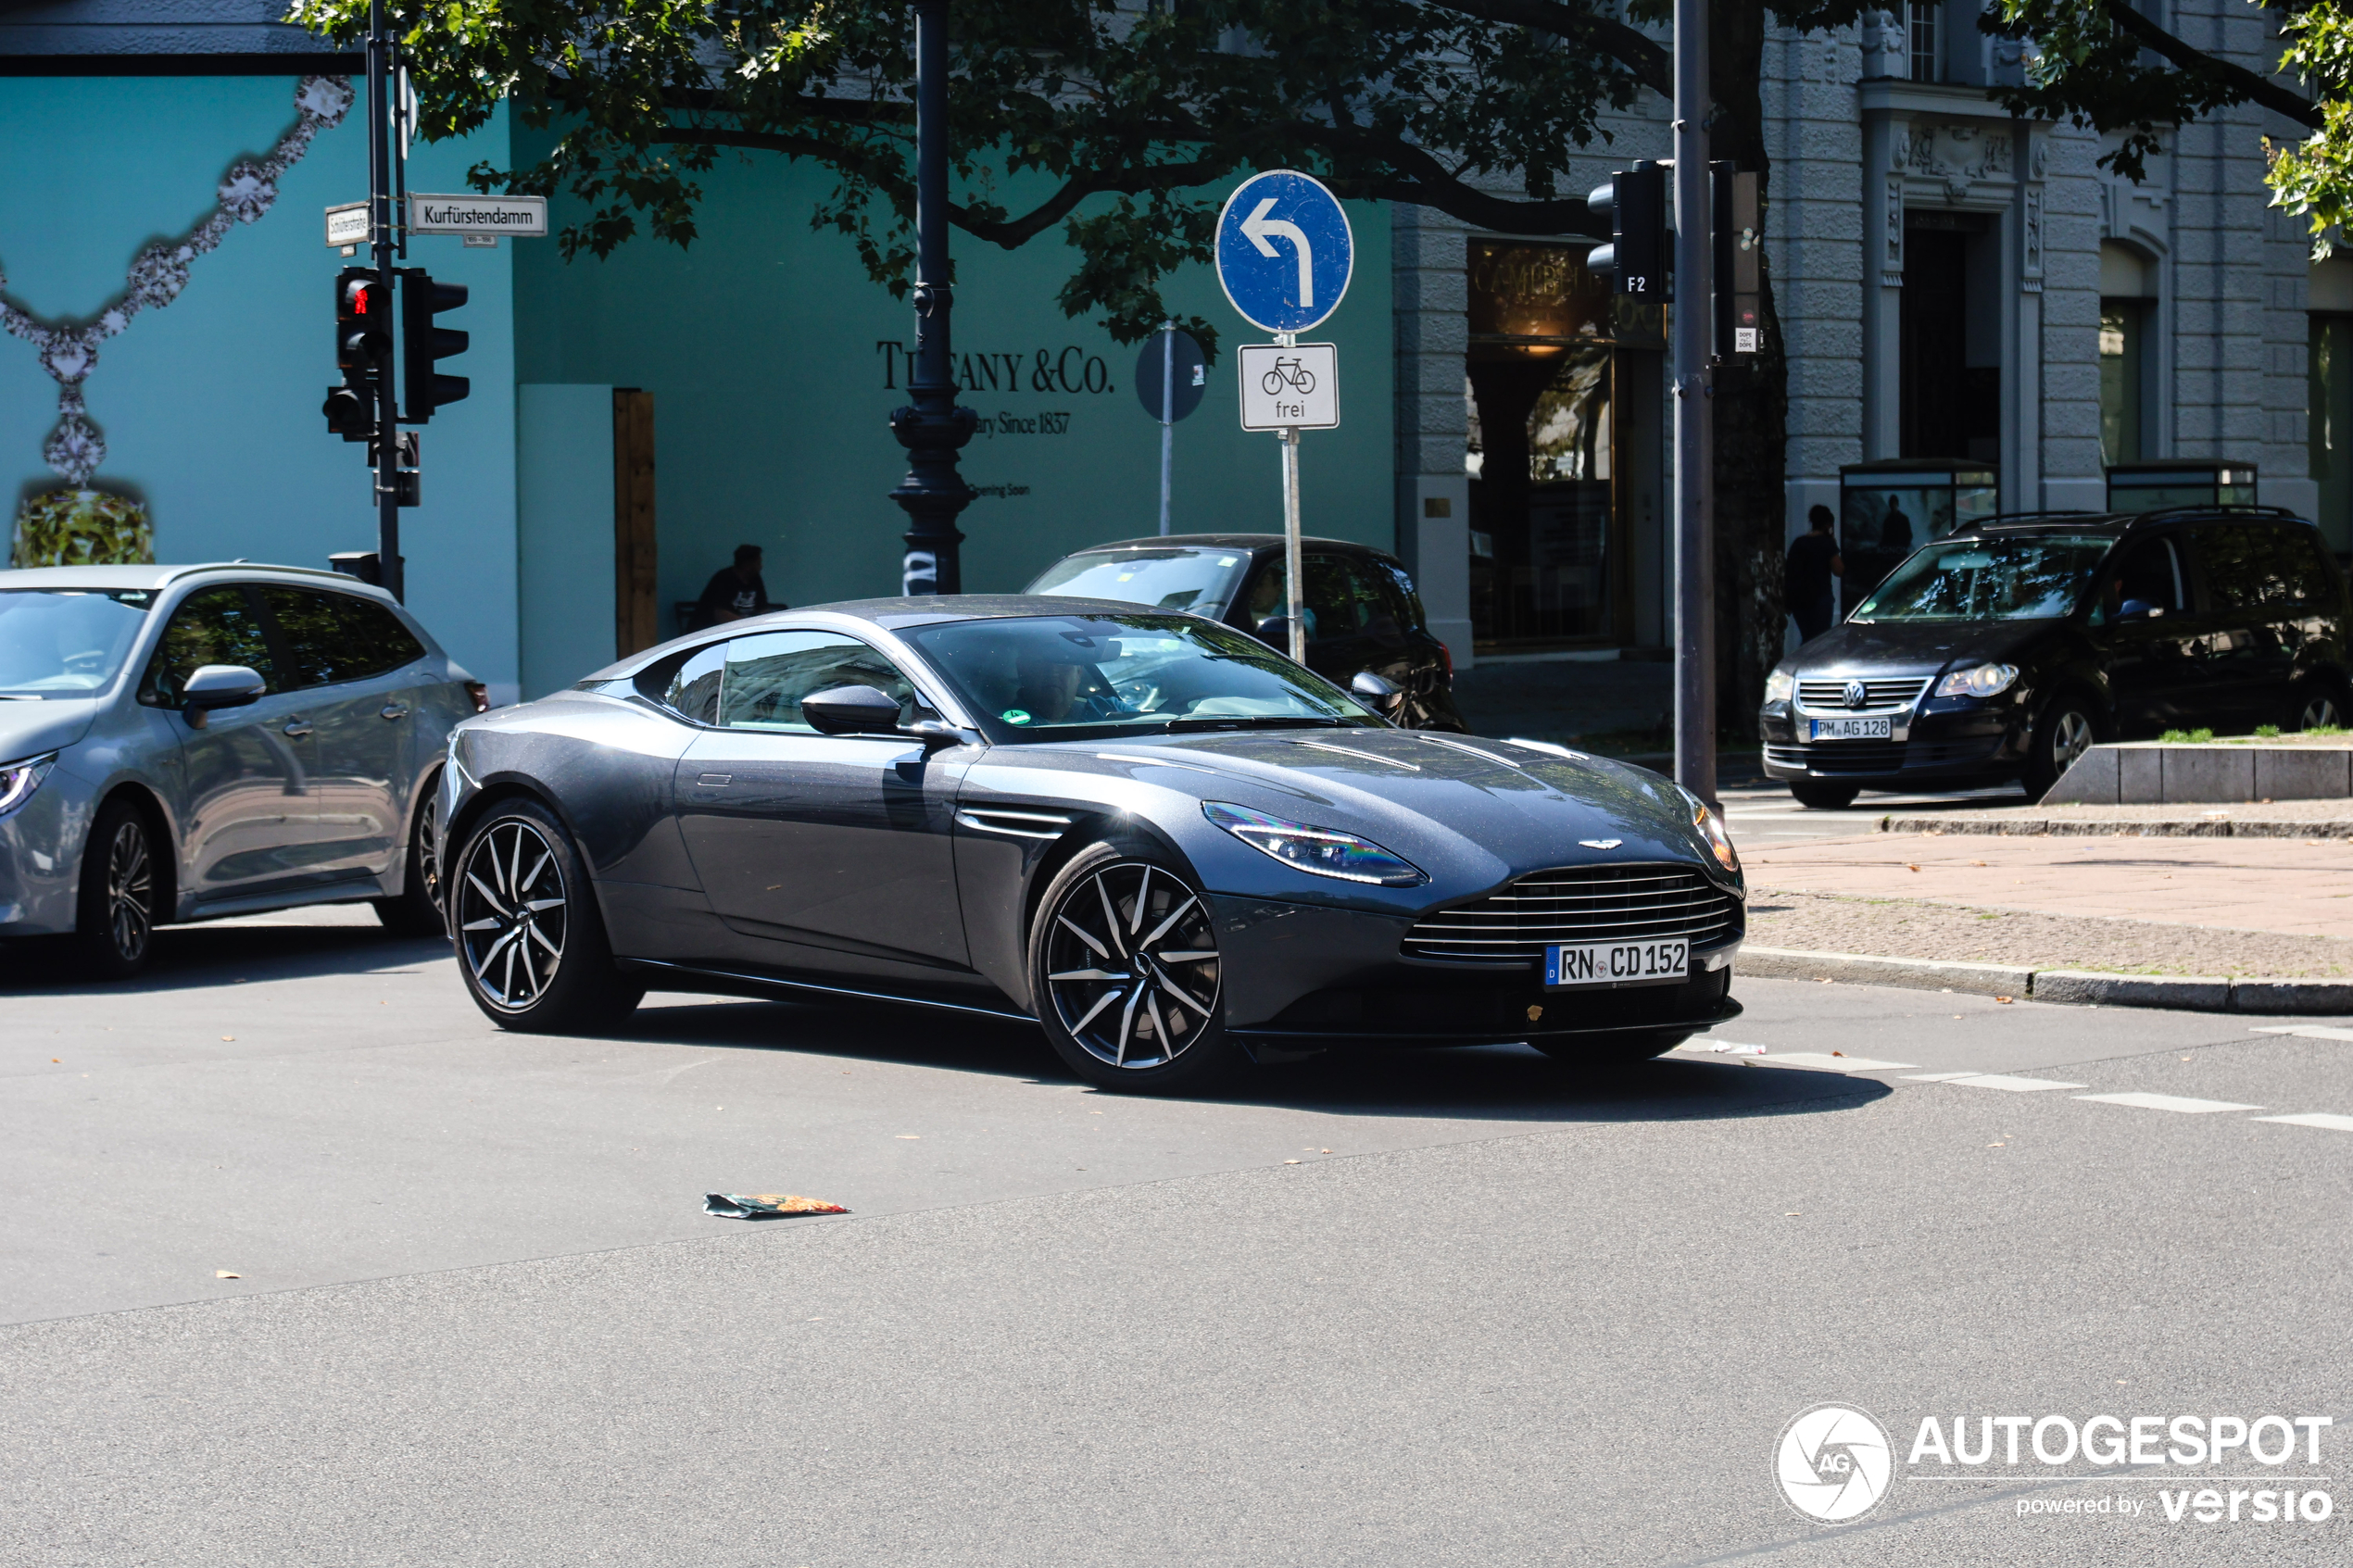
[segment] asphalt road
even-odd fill
[[[2056,1007],[1919,992],[1744,980],[1747,1018],[1666,1060],[1598,1075],[1514,1047],[1295,1062],[1217,1103],[1128,1100],[1072,1084],[1031,1034],[924,1016],[661,996],[609,1038],[500,1035],[464,1001],[445,951],[353,925],[276,922],[165,933],[162,965],[136,988],[58,987],[37,955],[0,955],[0,1561],[9,1563],[540,1564],[1847,1562],[2343,1562],[2347,1523],[2167,1522],[2158,1495],[2288,1486],[2353,1504],[2348,1220],[2353,1205],[2353,1027]],[[1924,1418],[2333,1415],[2313,1463],[2116,1468],[1905,1463]],[[1816,1525],[1783,1499],[1772,1461],[1784,1425],[1826,1400],[1870,1411],[1894,1441],[1894,1484],[1859,1524]],[[849,1216],[751,1224],[702,1216],[705,1190],[790,1191],[846,1204]],[[2020,1514],[2074,1499],[2109,1512]]]

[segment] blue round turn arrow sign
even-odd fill
[[[1234,193],[1220,214],[1215,238],[1216,270],[1228,300],[1246,320],[1268,332],[1291,333],[1311,330],[1329,317],[1340,303],[1353,273],[1353,233],[1339,200],[1315,178],[1293,170],[1275,170],[1255,175]]]

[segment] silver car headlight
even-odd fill
[[[1416,886],[1428,880],[1425,873],[1398,855],[1359,835],[1290,822],[1237,805],[1205,802],[1202,809],[1208,820],[1269,856],[1297,870],[1353,882],[1393,886]]]
[[[1682,786],[1676,785],[1691,810],[1693,829],[1717,860],[1729,874],[1739,875],[1741,871],[1740,861],[1727,827],[1719,812]]]
[[[1937,684],[1933,695],[1939,697],[1956,696],[1990,697],[2007,690],[2017,679],[2020,672],[2018,666],[2005,663],[1986,662],[1947,673]]]
[[[0,765],[0,817],[5,817],[22,806],[37,790],[56,761],[57,754],[51,753],[39,757]]]
[[[1763,700],[1766,705],[1789,701],[1793,696],[1794,677],[1787,668],[1775,668],[1766,678]]]

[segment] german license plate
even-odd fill
[[[1893,716],[1817,719],[1811,721],[1810,739],[1817,742],[1833,740],[1892,739]]]
[[[1546,988],[1684,983],[1688,978],[1689,946],[1686,940],[1547,946],[1544,980]]]

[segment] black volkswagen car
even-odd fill
[[[2349,608],[2346,583],[2314,524],[2279,508],[2232,506],[2122,515],[2050,513],[1997,518],[1930,544],[1905,559],[1842,624],[1799,648],[1768,675],[1761,715],[1765,768],[1807,807],[1846,807],[1860,791],[1972,787],[2017,778],[2037,798],[2095,741],[2146,736],[2175,726],[2244,731],[2269,722],[2292,731],[2342,723],[2353,698],[2347,659]]]
[[[1404,700],[1390,717],[1407,728],[1469,733],[1452,697],[1452,659],[1445,644],[1428,631],[1420,598],[1403,564],[1384,551],[1349,541],[1311,537],[1302,541],[1302,618],[1307,623],[1306,665],[1345,689],[1359,672],[1371,671],[1401,688]],[[1028,594],[1125,601],[1221,621],[1287,651],[1284,537],[1266,533],[1210,533],[1137,538],[1089,547],[1053,562],[1025,591]]]

